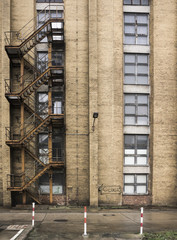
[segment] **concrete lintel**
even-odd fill
[[[124,6],[123,9],[124,12],[137,13],[150,13],[150,6]]]
[[[124,165],[123,172],[125,174],[148,174],[150,173],[150,169],[149,166],[127,166],[125,167]]]
[[[150,134],[150,127],[148,126],[124,126],[124,134]]]
[[[124,93],[141,93],[150,94],[150,86],[140,85],[124,85]]]
[[[124,53],[142,53],[149,54],[150,52],[150,46],[148,45],[124,45]]]

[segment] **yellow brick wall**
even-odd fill
[[[151,33],[153,37],[151,44],[151,65],[152,63],[151,71],[152,101],[152,115],[153,113],[151,129],[152,133],[153,152],[152,159],[153,163],[152,182],[152,196],[153,204],[168,205],[177,205],[177,163],[176,130],[177,111],[176,107],[177,99],[176,76],[176,9],[176,0],[167,1],[163,0],[161,1],[152,1],[152,13],[153,29]]]

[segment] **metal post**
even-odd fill
[[[82,235],[87,236],[87,209],[85,205],[84,210],[84,234]]]
[[[35,203],[33,201],[32,206],[32,227],[34,227],[34,223],[35,209]]]
[[[140,225],[140,234],[143,234],[143,207],[141,207],[141,212]]]

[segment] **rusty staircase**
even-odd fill
[[[51,79],[64,79],[64,66],[52,66],[52,61],[48,62],[48,66],[44,68],[43,67],[37,68],[35,64],[35,55],[31,50],[47,36],[49,43],[55,42],[60,49],[64,50],[64,26],[63,19],[56,18],[52,18],[50,14],[50,5],[49,8],[49,14],[45,18],[42,25],[34,30],[33,28],[25,30],[25,33],[21,30],[15,33],[16,40],[13,34],[5,33],[7,44],[5,49],[12,63],[17,62],[21,64],[21,59],[23,59],[23,67],[26,67],[33,75],[33,80],[30,79],[24,75],[20,76],[22,90],[19,92],[13,91],[10,86],[10,80],[6,80],[5,85],[6,90],[5,95],[10,104],[23,104],[25,110],[32,115],[29,117],[34,117],[35,121],[31,121],[32,128],[28,131],[24,129],[24,122],[23,124],[23,128],[19,127],[24,133],[19,139],[13,139],[11,132],[11,130],[8,130],[8,139],[5,144],[13,148],[19,148],[24,149],[27,154],[40,166],[40,171],[34,176],[26,182],[22,181],[22,186],[16,186],[12,183],[8,188],[9,191],[17,192],[25,192],[33,199],[40,204],[38,196],[29,190],[29,186],[42,176],[47,171],[56,167],[60,168],[64,166],[64,162],[50,162],[46,164],[39,159],[35,152],[30,149],[30,141],[38,134],[47,128],[53,122],[57,122],[60,126],[64,126],[64,114],[52,114],[51,109],[45,118],[42,118],[35,108],[34,97],[39,87],[45,84],[51,83]],[[48,153],[51,157],[52,152],[52,148]],[[24,180],[25,171],[21,175]],[[26,29],[30,22],[22,29]],[[12,44],[18,42],[21,41],[21,44]],[[46,7],[43,11],[46,12]],[[51,108],[51,104],[49,108]]]

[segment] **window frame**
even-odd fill
[[[146,46],[149,45],[149,13],[138,13],[124,12],[124,45],[142,45]],[[147,27],[147,35],[145,34],[138,34],[138,25],[139,27],[142,26],[142,27],[145,26]],[[137,21],[137,17],[139,16],[147,16],[147,23],[138,23]],[[134,26],[134,31],[136,32],[132,33],[125,33],[125,27],[128,26]],[[125,19],[126,16],[134,16],[135,20],[135,22],[127,22],[126,24]],[[135,42],[133,43],[126,43],[126,37],[129,37],[127,36],[131,36],[135,38]],[[146,45],[144,42],[143,44],[139,43],[138,44],[138,40],[141,38],[139,37],[146,37]]]
[[[125,93],[124,96],[124,125],[129,126],[149,126],[149,94],[143,94],[145,93],[141,94],[139,93],[134,94],[130,93]],[[138,114],[138,107],[144,107],[142,106],[147,106],[147,115],[145,114]],[[135,103],[126,103],[125,99],[126,97],[127,96],[131,96],[129,95],[134,96],[135,96]],[[135,114],[127,113],[126,112],[126,106],[131,106],[135,107]],[[147,104],[143,103],[138,103],[138,97],[140,96],[147,96]],[[138,117],[146,117],[147,119],[147,124],[142,124],[138,123]],[[135,123],[126,123],[126,117],[135,117]]]
[[[124,182],[123,191],[123,195],[148,195],[148,182],[149,178],[148,174],[124,174]],[[125,176],[134,176],[134,183],[125,183]],[[137,183],[137,176],[146,176],[146,183]],[[137,193],[137,186],[146,186],[146,193]],[[125,190],[125,186],[133,186],[134,188],[134,193],[126,193]]]
[[[124,166],[148,166],[149,152],[149,135],[145,134],[125,134],[124,137]],[[137,153],[138,147],[138,136],[146,136],[147,138],[147,154],[139,154]],[[135,145],[134,152],[135,150],[134,154],[130,154],[129,152],[129,154],[125,153],[126,148],[125,147],[125,138],[126,136],[130,136],[134,137],[134,141]],[[134,164],[126,164],[125,161],[125,157],[128,157],[126,156],[130,157],[134,157]],[[137,158],[140,157],[146,157],[146,164],[137,164]]]
[[[150,78],[149,73],[149,54],[145,53],[124,53],[124,84],[127,85],[139,85],[148,86],[149,84],[150,79],[148,78]],[[147,74],[139,73],[138,72],[138,66],[147,66]],[[126,65],[127,67],[129,66],[133,66],[135,67],[135,71],[134,75],[133,73],[126,73],[125,71]],[[134,63],[130,62],[126,62],[126,56],[127,56],[130,55],[135,56],[135,61]],[[147,64],[145,63],[138,62],[138,57],[140,56],[147,56]],[[126,83],[125,80],[126,82],[125,77],[127,76],[131,76],[135,78],[134,83]],[[145,76],[147,77],[147,83],[139,83],[138,78],[138,77],[142,77]]]
[[[61,0],[36,0],[36,3],[62,3],[65,1]]]
[[[135,0],[129,0],[132,2],[130,4],[126,4],[125,1],[125,0],[123,1],[123,5],[127,5],[140,6],[149,6],[149,0],[147,0],[148,2],[148,4],[142,4],[142,1],[144,0],[140,0],[140,4],[133,4],[133,1]]]

